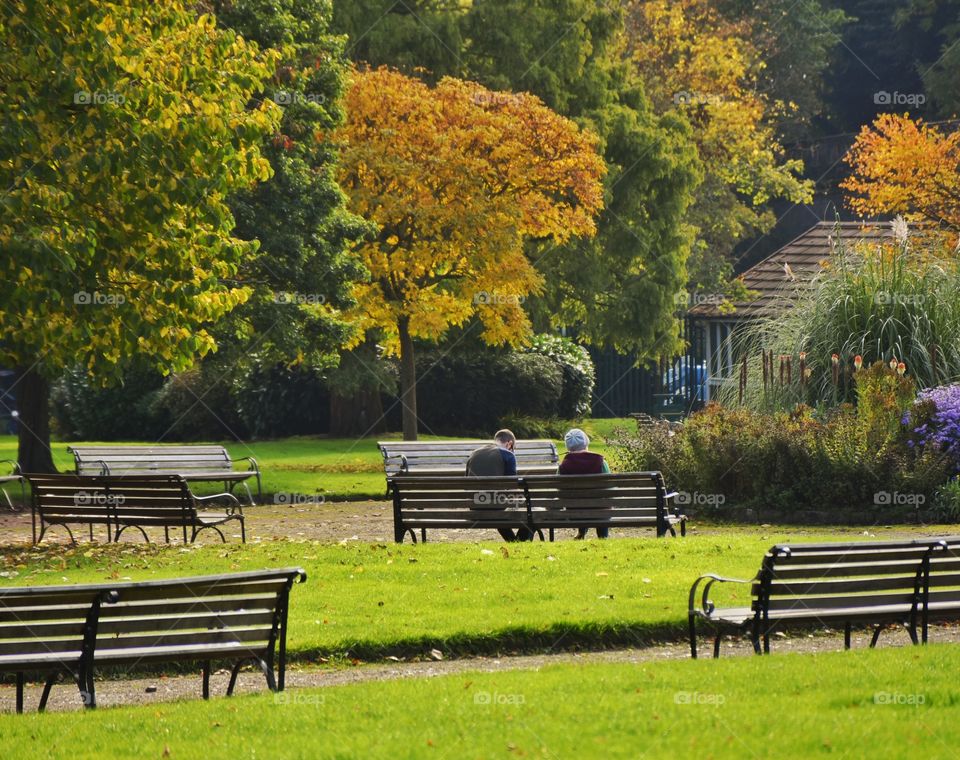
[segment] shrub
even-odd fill
[[[283,365],[263,366],[254,364],[235,385],[234,392],[237,413],[244,420],[245,426],[253,436],[260,438],[282,437],[323,433],[328,430],[330,415],[330,395],[323,377],[319,371],[308,367],[297,367],[289,368]]]
[[[557,410],[558,416],[569,419],[580,418],[590,412],[595,381],[595,370],[593,362],[586,348],[565,337],[549,334],[536,335],[527,351],[547,357],[559,365],[562,370],[562,389]]]
[[[960,385],[951,385],[924,390],[920,393],[917,402],[909,414],[904,416],[904,423],[910,428],[911,438],[908,445],[942,452],[950,457],[956,469],[960,470]]]
[[[438,434],[490,436],[500,421],[512,414],[547,418],[557,416],[563,388],[563,371],[557,363],[539,354],[510,352],[478,351],[452,354],[433,352],[422,354],[418,362],[418,415],[424,424],[424,431]]]
[[[571,426],[570,421],[557,418],[541,418],[523,415],[510,414],[500,419],[497,427],[510,429],[519,439],[562,439]]]
[[[131,439],[156,439],[166,432],[165,418],[153,408],[153,401],[165,381],[159,373],[146,370],[132,370],[126,373],[120,386],[99,387],[83,367],[74,367],[67,371],[51,388],[51,414],[53,427],[58,436],[64,440],[98,440],[107,441]]]
[[[232,392],[232,385],[235,381],[233,371],[224,369],[210,362],[202,362],[199,366],[170,376],[151,402],[151,410],[157,417],[165,420],[167,432],[163,440],[184,441],[238,439],[248,437],[249,431],[238,411]]]

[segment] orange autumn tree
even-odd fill
[[[605,170],[595,137],[549,109],[533,95],[489,91],[474,83],[445,77],[433,89],[422,81],[387,68],[356,72],[346,98],[347,122],[342,129],[341,185],[349,196],[351,210],[377,225],[379,231],[358,246],[371,277],[355,286],[355,344],[372,328],[383,332],[388,352],[399,354],[404,439],[417,438],[415,339],[437,341],[450,329],[476,317],[486,344],[498,345],[523,343],[531,331],[523,305],[524,296],[539,291],[543,280],[524,252],[524,241],[533,237],[563,244],[571,238],[595,234],[594,218],[604,205],[601,178]]]
[[[911,220],[931,222],[960,232],[960,132],[945,134],[938,129],[906,115],[885,114],[878,117],[873,124],[864,126],[845,159],[852,168],[852,175],[840,185],[852,193],[848,200],[852,208],[865,215],[884,214],[901,214]]]

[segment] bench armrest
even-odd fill
[[[224,499],[227,503],[224,508],[226,514],[231,515],[236,514],[243,515],[241,503],[234,494],[227,492],[204,496],[193,496],[198,507],[203,506],[207,506],[207,502],[211,502],[218,499]]]
[[[690,591],[688,606],[688,614],[692,616],[699,611],[707,616],[711,615],[715,608],[714,604],[709,598],[709,593],[711,588],[714,583],[742,583],[740,584],[752,583],[756,581],[756,577],[749,580],[723,577],[715,574],[706,574],[699,577],[694,583]],[[700,611],[696,606],[696,597],[698,588],[705,580],[706,582],[703,588],[701,600]]]
[[[12,465],[10,474],[14,476],[22,476],[22,472],[19,464],[16,460],[8,459],[0,459],[0,464],[6,463]]]
[[[249,464],[247,469],[258,474],[260,473],[259,466],[257,460],[252,456],[245,457],[241,457],[233,460],[235,463],[247,461]]]

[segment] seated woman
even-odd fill
[[[610,469],[602,455],[588,451],[589,439],[585,432],[578,428],[574,428],[565,433],[564,440],[567,451],[558,469],[559,474],[592,474],[609,473]],[[609,536],[609,528],[599,526],[596,530],[599,538],[604,539]],[[585,539],[588,528],[582,528],[578,530],[577,540]]]

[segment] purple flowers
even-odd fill
[[[918,401],[914,408],[903,417],[904,425],[916,425],[912,430],[913,434],[908,444],[923,446],[934,444],[936,449],[951,454],[960,465],[960,385],[956,384],[923,390],[918,395]]]

